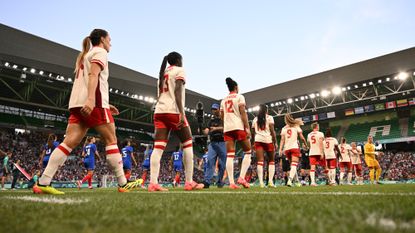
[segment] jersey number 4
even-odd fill
[[[227,100],[225,103],[225,107],[227,112],[229,113],[233,113],[234,112],[233,107],[233,101],[231,100]]]

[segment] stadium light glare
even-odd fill
[[[415,70],[413,73],[413,76],[415,76]]]
[[[378,83],[382,83],[382,80],[378,80]]]
[[[318,93],[315,95],[318,97],[321,95]]]
[[[274,103],[271,103],[271,107],[274,107]]]
[[[386,81],[389,82],[390,80],[389,76],[388,78],[387,76]]]
[[[308,99],[310,97],[306,96],[305,95],[305,99]]]
[[[25,67],[21,70],[26,71],[27,69],[27,67]]]
[[[275,102],[275,105],[278,106],[279,102]]]
[[[69,80],[67,81],[72,82],[72,79],[70,78],[67,79]]]
[[[295,102],[298,102],[298,98],[295,98]]]
[[[345,92],[346,90],[346,88],[344,87],[342,87],[342,91]]]
[[[306,98],[303,96],[301,96],[300,99],[302,101]]]
[[[286,104],[286,101],[283,101],[282,103],[285,104]],[[280,103],[281,104],[281,101]]]
[[[248,108],[248,112],[252,112],[252,108]]]
[[[287,103],[290,104],[294,101],[292,100],[294,99],[290,98],[288,100],[287,98]]]
[[[153,97],[149,97],[148,101],[151,103],[155,102],[154,101],[154,98]]]
[[[30,70],[31,73],[35,73],[36,71],[36,69],[32,68]]]
[[[361,86],[366,87],[367,86],[366,83],[362,83],[364,84]]]
[[[17,69],[19,67],[17,65],[13,65],[13,69]]]
[[[330,92],[326,90],[322,90],[324,91],[321,91],[321,95],[322,97],[326,97],[330,95]]]
[[[117,93],[119,92],[118,89],[117,90],[116,88],[115,93],[119,94]]]
[[[350,90],[352,88],[349,86],[347,86],[347,90]]]
[[[138,98],[139,100],[143,100],[144,98],[141,94]]]
[[[332,89],[332,93],[335,95],[337,95],[341,94],[341,90],[342,91],[340,87],[337,86]]]
[[[353,87],[357,89],[358,87],[358,85],[353,85],[355,86]]]
[[[42,75],[44,74],[44,71],[40,70],[42,71],[39,71],[39,74]]]
[[[259,111],[259,107],[260,108],[258,105],[254,107],[253,110],[254,111]]]
[[[371,81],[370,80],[369,85],[373,85],[373,82]]]
[[[66,78],[63,76],[61,76],[60,80],[64,80]]]
[[[310,93],[310,98],[313,99],[317,96],[313,93],[311,95]]]
[[[403,81],[407,79],[409,76],[410,75],[406,72],[400,72],[398,75],[398,79]]]
[[[111,88],[109,90],[111,93],[113,89]]]
[[[6,62],[3,64],[7,67],[9,67],[11,65],[7,62]]]

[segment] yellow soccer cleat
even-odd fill
[[[46,186],[36,185],[33,188],[33,192],[36,194],[46,194],[57,195],[61,195],[65,194],[65,193],[54,188],[50,186]]]
[[[129,181],[123,186],[118,188],[118,191],[121,192],[128,192],[136,188],[142,187],[141,186],[143,182],[143,179],[138,179],[134,181]]]

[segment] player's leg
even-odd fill
[[[166,191],[168,190],[163,188],[158,184],[158,180],[160,169],[160,163],[161,157],[164,151],[168,141],[169,130],[166,128],[157,128],[156,124],[154,147],[150,160],[150,183],[148,187],[148,191],[152,192],[153,191]]]
[[[95,170],[89,170],[88,172],[90,175],[88,181],[88,188],[91,189],[92,189],[92,182],[94,171]]]
[[[347,184],[350,185],[352,184],[352,163],[350,162],[348,162],[347,167]]]
[[[128,180],[130,180],[131,174],[131,169],[122,169],[124,170],[125,178]]]
[[[251,162],[251,145],[249,140],[247,139],[243,139],[245,140],[239,141],[242,148],[244,152],[244,157],[242,161],[241,171],[240,172],[240,176],[238,179],[238,184],[244,185],[242,186],[245,188],[249,188],[249,183],[246,181],[245,176],[250,166]]]
[[[256,144],[255,147],[256,156],[257,162],[257,172],[259,183],[261,188],[263,188],[265,187],[263,179],[263,175],[264,157],[264,150],[262,146]]]
[[[175,131],[180,140],[182,144],[183,152],[183,159],[185,171],[185,185],[184,189],[189,191],[190,190],[201,189],[205,186],[203,184],[199,184],[193,181],[193,172],[194,166],[193,153],[192,136],[191,131],[189,126],[185,126],[180,129],[176,131]]]
[[[225,144],[226,144],[227,155],[226,166],[226,170],[229,181],[229,187],[232,189],[236,189],[240,187],[236,185],[234,179],[234,167],[235,149],[235,142],[232,140],[226,140]]]
[[[345,169],[345,164],[344,162],[340,162],[340,174],[339,181],[340,185],[342,185],[344,181]]]
[[[296,150],[291,150],[287,151],[287,157],[291,157],[291,161],[289,177],[287,184],[287,186],[292,186],[292,183],[295,178],[297,175],[297,168],[299,160],[300,152]]]
[[[275,159],[274,157],[275,151],[270,149],[266,153],[268,157],[268,186],[271,187],[275,187],[273,180],[275,175]]]
[[[56,172],[59,167],[63,165],[66,160],[72,149],[79,145],[79,144],[86,134],[89,128],[81,124],[68,124],[66,131],[66,136],[64,140],[52,153],[49,160],[48,164],[45,169],[38,182],[38,185],[34,187],[33,191],[36,193],[64,194],[63,192],[58,191],[50,186],[51,181]]]
[[[310,170],[310,174],[311,184],[309,185],[313,186],[317,186],[315,178],[316,165],[318,162],[318,157],[316,156],[309,156]]]
[[[218,179],[217,186],[220,188],[222,188],[224,184],[223,180],[226,167],[226,149],[225,142],[216,142],[214,146],[214,150],[215,150],[218,156]]]
[[[378,161],[378,160],[375,159],[374,161],[375,169],[376,169],[375,178],[376,182],[379,184],[380,177],[382,172],[382,169]]]
[[[209,188],[213,175],[216,163],[216,159],[217,155],[212,144],[214,142],[212,142],[208,145],[207,160],[207,164],[206,171],[204,175],[204,188]]]
[[[5,178],[4,174],[1,179],[1,184],[2,190],[5,190],[4,185],[6,176]]]

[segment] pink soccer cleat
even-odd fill
[[[240,189],[241,187],[235,184],[230,184],[229,187],[231,189]]]
[[[158,184],[154,184],[150,183],[148,187],[148,191],[151,192],[155,192],[159,191],[164,192],[169,190],[167,189],[162,187]]]
[[[237,183],[241,185],[245,188],[249,188],[250,186],[250,185],[246,180],[241,177],[239,177]]]
[[[204,184],[201,184],[200,182],[200,184],[194,181],[190,182],[186,182],[184,188],[184,190],[188,191],[195,190],[199,190],[204,188]]]

